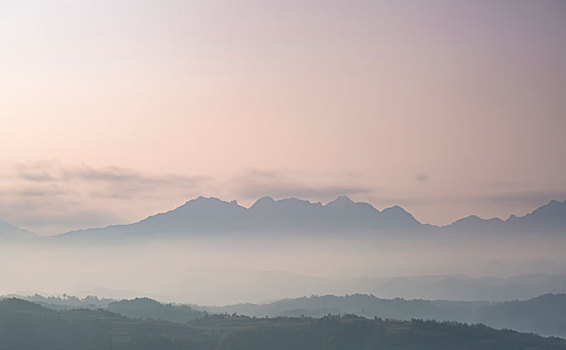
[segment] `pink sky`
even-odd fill
[[[445,224],[472,213],[487,217],[523,214],[553,199],[566,200],[566,1],[539,0],[458,1],[454,0],[410,1],[69,1],[7,1],[0,2],[0,218],[41,233],[56,233],[71,229],[135,221],[156,212],[171,209],[198,195],[213,196],[250,205],[258,196],[296,197],[325,202],[345,193],[355,200],[368,201],[379,209],[399,203],[424,223]]]

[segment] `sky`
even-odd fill
[[[0,0],[0,218],[41,234],[55,234],[74,229],[132,222],[176,207],[197,196],[212,196],[250,206],[259,196],[296,197],[325,203],[342,194],[382,209],[398,203],[423,223],[446,224],[471,214],[505,218],[512,214],[523,215],[553,199],[566,200],[566,1],[556,0],[315,1],[215,1],[142,0],[54,1]]]

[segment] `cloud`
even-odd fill
[[[54,179],[49,173],[45,172],[27,172],[23,171],[19,173],[18,172],[18,176],[23,179],[34,182],[49,182],[54,180]]]
[[[24,187],[8,189],[0,189],[0,195],[4,196],[15,197],[48,197],[63,196],[72,194],[76,194],[76,192],[70,190],[59,188],[58,186],[40,187],[35,186],[31,187]]]
[[[105,226],[111,223],[119,223],[123,221],[121,217],[112,213],[93,209],[86,210],[82,209],[81,210],[71,211],[62,211],[59,215],[55,215],[52,213],[33,213],[33,215],[24,215],[19,217],[19,224],[33,231],[37,229],[44,230],[47,228],[51,228],[64,231],[71,230],[77,227],[81,227],[83,228]]]
[[[369,189],[358,187],[334,186],[325,186],[311,187],[293,183],[282,183],[280,184],[273,184],[253,185],[243,186],[240,190],[241,194],[248,198],[258,198],[267,195],[280,198],[295,197],[305,199],[332,198],[342,195],[349,195],[363,193],[370,193]]]
[[[115,183],[132,182],[143,184],[193,185],[207,179],[201,176],[190,176],[178,174],[153,174],[141,172],[133,169],[114,166],[109,166],[98,168],[94,168],[84,164],[80,166],[66,166],[56,161],[38,161],[40,162],[19,163],[14,166],[18,178],[26,181],[43,183],[48,182],[62,182],[75,181]]]
[[[83,201],[76,197],[60,197],[42,196],[20,197],[8,197],[2,196],[0,199],[0,212],[2,217],[8,221],[19,226],[39,234],[52,233],[60,233],[78,228],[83,228],[124,222],[123,213],[114,211],[91,201]]]
[[[495,193],[478,195],[471,197],[477,200],[493,202],[506,203],[535,204],[540,204],[548,202],[551,200],[562,200],[566,199],[566,190],[540,190],[538,191],[519,191]]]
[[[183,193],[188,189],[195,189],[210,179],[202,176],[189,176],[178,174],[155,174],[145,173],[131,169],[112,166],[101,168],[92,168],[84,165],[80,167],[67,169],[62,172],[62,177],[63,181],[79,181],[88,183],[93,190],[89,191],[89,195],[94,198],[119,199],[130,199],[135,198],[146,199],[157,198],[171,191],[177,191]]]
[[[250,169],[240,176],[234,179],[239,195],[247,199],[255,199],[264,196],[272,196],[278,198],[282,198],[295,197],[305,199],[327,199],[334,198],[341,195],[364,194],[370,193],[371,189],[360,186],[347,186],[336,184],[310,184],[305,181],[299,181],[291,179],[284,171],[266,170]]]
[[[20,179],[25,180],[32,182],[36,182],[40,183],[51,182],[55,180],[54,176],[51,173],[56,163],[52,161],[38,161],[34,162],[22,163],[15,164],[13,168],[15,169],[16,173],[16,177]]]
[[[134,169],[112,166],[96,168],[83,164],[79,166],[72,166],[64,165],[57,161],[40,161],[15,164],[13,177],[26,183],[34,183],[35,187],[28,187],[24,190],[19,191],[9,191],[9,195],[18,196],[64,195],[77,192],[69,189],[82,186],[90,189],[86,194],[94,198],[123,199],[129,199],[137,197],[144,198],[155,198],[165,191],[177,190],[184,192],[188,189],[196,189],[210,178],[202,176],[189,176],[181,174],[155,174],[142,172]],[[55,192],[54,187],[59,189]]]
[[[373,197],[372,202],[377,203],[421,205],[460,203],[478,203],[486,205],[491,204],[505,204],[509,206],[525,206],[534,208],[547,203],[553,200],[557,200],[561,201],[566,200],[566,190],[557,189],[555,190],[506,191],[487,193],[483,193],[444,195],[416,195],[381,197]]]
[[[38,233],[58,233],[73,229],[104,225],[139,219],[156,211],[183,202],[190,196],[203,193],[202,186],[212,179],[208,177],[169,173],[163,174],[149,173],[129,168],[113,166],[93,167],[85,164],[77,165],[68,165],[57,161],[46,160],[41,161],[12,164],[0,169],[0,217]]]
[[[120,183],[126,182],[142,184],[161,185],[180,185],[191,186],[205,179],[204,177],[189,176],[176,174],[168,174],[158,175],[145,173],[131,169],[112,166],[96,169],[84,165],[80,167],[67,169],[62,170],[62,180],[77,180],[91,182],[97,182]]]

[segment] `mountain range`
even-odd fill
[[[368,203],[351,201],[347,196],[341,196],[326,204],[293,198],[278,200],[268,197],[259,198],[250,208],[243,207],[235,201],[227,202],[216,198],[198,197],[172,210],[148,217],[136,223],[73,231],[63,234],[65,236],[84,236],[95,235],[100,238],[108,236],[131,234],[138,236],[146,236],[154,234],[205,234],[217,232],[270,232],[277,233],[300,232],[341,233],[366,232],[374,233],[396,231],[420,232],[424,231],[461,232],[553,233],[566,233],[566,201],[560,202],[554,200],[526,215],[519,217],[513,215],[504,220],[498,218],[484,219],[477,216],[469,216],[445,226],[437,226],[421,223],[411,214],[399,206],[394,206],[380,211]],[[0,220],[0,237],[11,237],[15,236],[28,237],[33,234]]]
[[[511,231],[536,233],[541,232],[566,232],[566,201],[561,202],[554,200],[547,204],[536,209],[532,212],[521,217],[511,215],[506,221],[498,218],[487,219],[483,219],[476,216],[468,216],[442,228],[445,229],[471,232],[482,231]]]
[[[293,198],[278,200],[268,197],[259,198],[251,207],[246,208],[233,201],[229,202],[214,198],[199,197],[189,201],[174,210],[154,215],[135,223],[127,225],[114,225],[103,228],[74,231],[64,234],[68,236],[94,234],[104,235],[123,234],[150,235],[154,233],[188,233],[235,232],[239,231],[284,233],[295,232],[343,233],[373,233],[397,231],[410,232],[442,231],[455,232],[476,232],[480,231],[499,232],[512,232],[553,233],[566,231],[566,202],[553,201],[522,217],[512,216],[506,220],[496,219],[483,219],[476,216],[471,216],[457,221],[449,225],[441,227],[421,223],[411,214],[399,206],[395,206],[379,211],[368,203],[351,201],[347,196],[342,196],[324,205],[319,202],[313,202]]]

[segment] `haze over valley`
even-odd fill
[[[63,293],[82,296],[92,294],[117,298],[144,296],[152,296],[165,301],[188,302],[212,305],[242,302],[255,302],[310,295],[370,293],[383,297],[397,297],[458,300],[504,300],[531,298],[540,294],[566,292],[563,274],[566,261],[562,250],[566,237],[561,230],[566,216],[566,203],[553,201],[522,217],[513,216],[507,220],[484,220],[472,216],[442,227],[421,224],[409,213],[397,206],[379,211],[367,203],[354,202],[345,196],[324,204],[295,199],[275,200],[265,196],[249,208],[212,198],[198,197],[173,210],[151,216],[136,223],[69,232],[54,236],[40,237],[11,226],[5,232],[0,254],[4,293],[59,295]]]
[[[70,349],[315,350],[518,350],[566,349],[566,3],[562,0],[275,0],[137,1],[115,0],[4,0],[0,2],[0,350]]]

